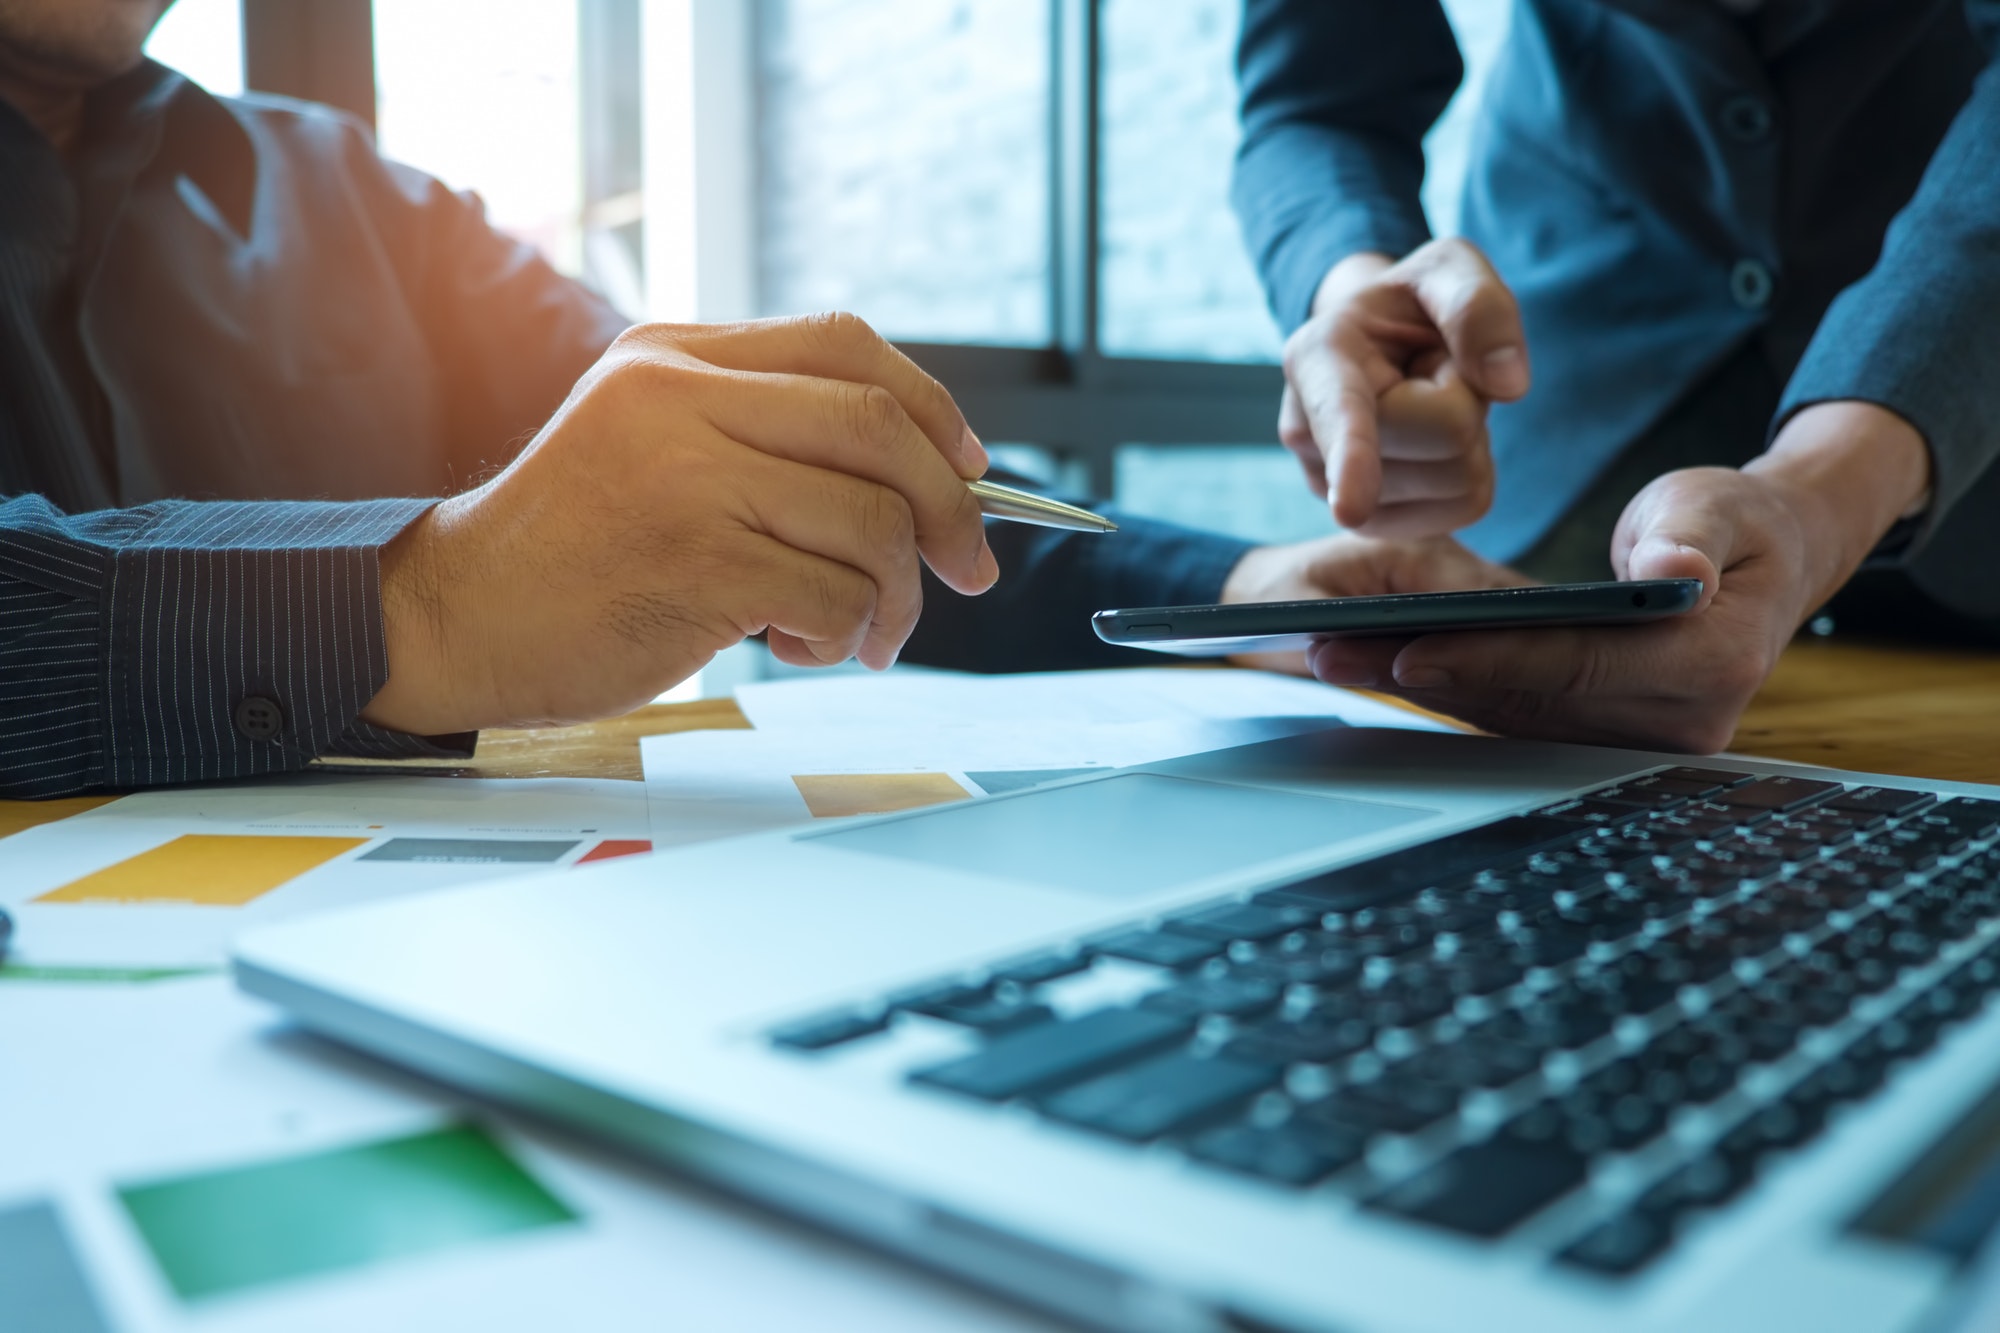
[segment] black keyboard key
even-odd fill
[[[1541,1069],[1542,1052],[1536,1048],[1483,1035],[1477,1029],[1453,1044],[1426,1049],[1397,1068],[1428,1083],[1466,1090],[1501,1088]]]
[[[1691,800],[1707,797],[1720,789],[1712,784],[1681,783],[1659,778],[1645,778],[1587,793],[1588,799],[1633,807],[1645,810],[1667,810]]]
[[[1753,826],[1772,817],[1777,812],[1761,807],[1721,804],[1721,799],[1733,793],[1722,792],[1712,799],[1687,805],[1674,812],[1676,817],[1730,830]]]
[[[1247,960],[1230,962],[1229,968],[1232,975],[1265,982],[1280,987],[1297,984],[1336,985],[1355,979],[1365,961],[1363,955],[1345,948],[1316,948],[1288,949],[1281,948],[1267,951]]]
[[[1198,976],[1148,995],[1140,1002],[1147,1008],[1164,1013],[1190,1017],[1212,1014],[1239,1017],[1260,1013],[1276,1007],[1281,997],[1281,989],[1269,983],[1226,974],[1221,976]]]
[[[1841,784],[1819,780],[1779,776],[1764,777],[1722,793],[1717,799],[1731,806],[1773,811],[1788,811],[1798,809],[1842,790]]]
[[[889,1020],[887,1012],[854,1010],[819,1015],[783,1026],[771,1032],[771,1040],[779,1045],[802,1051],[816,1051],[830,1048],[883,1030]]]
[[[1929,793],[1899,789],[1864,786],[1841,793],[1826,802],[1824,808],[1833,811],[1849,811],[1857,813],[1893,817],[1903,816],[1931,804],[1935,800]]]
[[[1177,969],[1191,967],[1221,953],[1224,947],[1222,943],[1182,934],[1159,931],[1132,931],[1094,943],[1090,948],[1098,954]]]
[[[1888,819],[1886,815],[1834,806],[1829,804],[1810,808],[1787,817],[1790,822],[1832,830],[1851,835],[1881,827]]]
[[[1671,1173],[1649,1189],[1639,1202],[1639,1210],[1659,1218],[1673,1219],[1695,1210],[1717,1207],[1733,1199],[1753,1178],[1743,1165],[1720,1153],[1708,1153]]]
[[[1553,1102],[1563,1120],[1562,1137],[1571,1147],[1589,1156],[1606,1150],[1627,1151],[1659,1134],[1664,1127],[1668,1108],[1646,1094],[1646,1069],[1636,1060],[1627,1059],[1610,1063]]]
[[[1797,1146],[1815,1134],[1823,1123],[1823,1117],[1810,1111],[1805,1112],[1785,1100],[1761,1107],[1724,1136],[1718,1149],[1735,1167],[1746,1172],[1753,1171],[1761,1159],[1774,1153]]]
[[[1313,1126],[1292,1123],[1271,1127],[1229,1125],[1200,1134],[1188,1146],[1189,1155],[1203,1161],[1284,1185],[1301,1187],[1313,1184],[1360,1159],[1366,1142],[1362,1136],[1331,1126]]]
[[[1814,1070],[1787,1092],[1786,1099],[1796,1105],[1823,1114],[1842,1104],[1860,1099],[1872,1093],[1881,1083],[1886,1067],[1878,1062],[1869,1062],[1844,1054]]]
[[[1533,1144],[1503,1137],[1461,1149],[1371,1202],[1370,1207],[1484,1239],[1498,1237],[1585,1181],[1587,1160],[1567,1147],[1552,1143]]]
[[[1525,967],[1555,967],[1581,956],[1589,947],[1592,941],[1588,933],[1558,924],[1551,927],[1518,931],[1508,935],[1509,957]]]
[[[1517,984],[1525,974],[1528,964],[1518,959],[1495,952],[1487,952],[1483,949],[1478,953],[1456,953],[1438,964],[1446,985],[1456,994],[1467,996],[1488,996]]]
[[[1089,966],[1090,959],[1087,954],[1050,951],[993,968],[992,976],[995,981],[1007,981],[1023,987],[1030,987],[1077,973]]]
[[[988,988],[982,985],[972,985],[955,982],[934,983],[899,992],[889,997],[888,1005],[891,1009],[917,1013],[929,1013],[940,1007],[973,1004],[990,998]]]
[[[1616,1010],[1601,998],[1573,990],[1552,993],[1514,1010],[1499,1015],[1479,1029],[1481,1033],[1530,1046],[1549,1049],[1574,1048],[1586,1045],[1609,1032],[1617,1016]]]
[[[1063,1091],[1041,1104],[1043,1112],[1055,1119],[1137,1142],[1152,1140],[1213,1116],[1276,1084],[1281,1072],[1274,1066],[1239,1062],[1225,1056],[1202,1058],[1176,1051]]]
[[[1374,1039],[1374,1027],[1361,1018],[1335,1015],[1321,1016],[1309,1014],[1295,1022],[1272,1018],[1245,1030],[1230,1042],[1227,1053],[1254,1062],[1279,1064],[1328,1063],[1368,1047]]]
[[[1599,1226],[1557,1255],[1558,1260],[1568,1265],[1610,1276],[1624,1276],[1637,1272],[1666,1250],[1673,1241],[1672,1229],[1660,1218],[1641,1212],[1628,1212]]]
[[[1751,781],[1755,775],[1744,773],[1684,766],[1679,766],[1662,771],[1657,777],[1679,782],[1710,784],[1720,787],[1731,788]]]
[[[1112,1067],[1151,1054],[1186,1038],[1193,1025],[1187,1020],[1145,1009],[1106,1009],[1072,1020],[1045,1024],[999,1038],[979,1052],[916,1072],[911,1080],[985,1100],[1000,1101],[1072,1083]]]
[[[1320,1100],[1301,1107],[1297,1114],[1301,1119],[1317,1123],[1330,1123],[1364,1133],[1413,1134],[1458,1110],[1459,1094],[1456,1089],[1405,1075],[1392,1074],[1373,1082],[1349,1085]]]
[[[1364,992],[1362,1012],[1369,1021],[1379,1028],[1409,1028],[1428,1022],[1450,1011],[1456,1003],[1456,995],[1440,978],[1420,974],[1394,979],[1380,988]]]
[[[1229,904],[1171,919],[1164,923],[1166,930],[1224,943],[1236,940],[1260,941],[1270,939],[1315,921],[1314,914],[1295,908],[1279,908],[1255,904]]]
[[[1013,1001],[991,997],[962,1004],[939,1005],[922,1010],[926,1015],[992,1035],[1007,1033],[1054,1020],[1054,1012],[1046,1005],[1031,1002]]]
[[[1655,1100],[1677,1100],[1697,1104],[1711,1103],[1734,1086],[1740,1066],[1747,1058],[1747,1050],[1715,1041],[1710,1035],[1685,1025],[1662,1034],[1636,1058],[1646,1071],[1646,1086],[1652,1087],[1657,1079],[1662,1093]]]
[[[1984,838],[1992,836],[2000,827],[2000,801],[1979,798],[1959,797],[1942,803],[1929,813],[1949,820],[1963,831],[1974,837]]]
[[[1632,819],[1638,807],[1615,801],[1585,798],[1570,800],[1535,812],[1541,816],[1578,823],[1613,826],[1622,824]]]
[[[1531,815],[1505,819],[1282,886],[1278,891],[1289,900],[1314,902],[1324,910],[1350,910],[1399,897],[1427,887],[1441,887],[1485,869],[1570,843],[1588,831],[1584,827],[1567,821]]]

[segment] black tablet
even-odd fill
[[[1426,633],[1481,629],[1633,624],[1683,614],[1698,605],[1703,584],[1697,579],[1543,585],[1514,588],[1285,602],[1187,606],[1100,611],[1091,620],[1098,637],[1108,643],[1191,656],[1217,656],[1298,649],[1319,638],[1408,636]]]

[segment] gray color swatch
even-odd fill
[[[397,837],[357,858],[364,861],[390,861],[468,864],[526,864],[555,862],[580,844],[580,840],[554,841],[507,839],[476,839]]]
[[[1061,780],[1111,771],[1103,766],[1059,769],[1005,770],[968,772],[964,775],[990,796],[1021,790]]]
[[[46,1201],[0,1210],[0,1324],[37,1333],[108,1333],[108,1326],[54,1207]]]

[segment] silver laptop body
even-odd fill
[[[865,822],[760,835],[261,928],[238,942],[237,979],[312,1029],[1097,1327],[1139,1330],[1892,1330],[1946,1326],[2000,1206],[2000,936],[2000,788],[1450,735],[1354,729],[1325,732]]]

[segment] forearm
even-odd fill
[[[1833,301],[1789,383],[1777,419],[1786,435],[1810,412],[1843,403],[1871,404],[1909,424],[1930,452],[1932,499],[1925,526],[1905,555],[1914,561],[1941,523],[1989,524],[1984,514],[1952,515],[1959,503],[2000,461],[2000,360],[1994,356],[1994,310],[2000,307],[2000,59],[1984,73],[1933,156],[1915,194],[1889,228],[1876,267]]]
[[[1915,427],[1898,415],[1868,402],[1834,401],[1815,404],[1792,416],[1765,453],[1745,466],[1744,472],[1781,485],[1802,509],[1803,528],[1810,536],[1807,554],[1808,597],[1812,607],[1823,603],[1848,579],[1898,520],[1918,510],[1933,488],[1929,447]]]
[[[1374,0],[1250,0],[1246,7],[1238,55],[1242,132],[1231,197],[1279,324],[1287,331],[1306,320],[1318,284],[1329,269],[1348,255],[1370,250],[1401,256],[1430,238],[1419,198],[1424,169],[1422,141],[1458,85],[1464,70],[1452,32],[1436,0],[1383,5]]]

